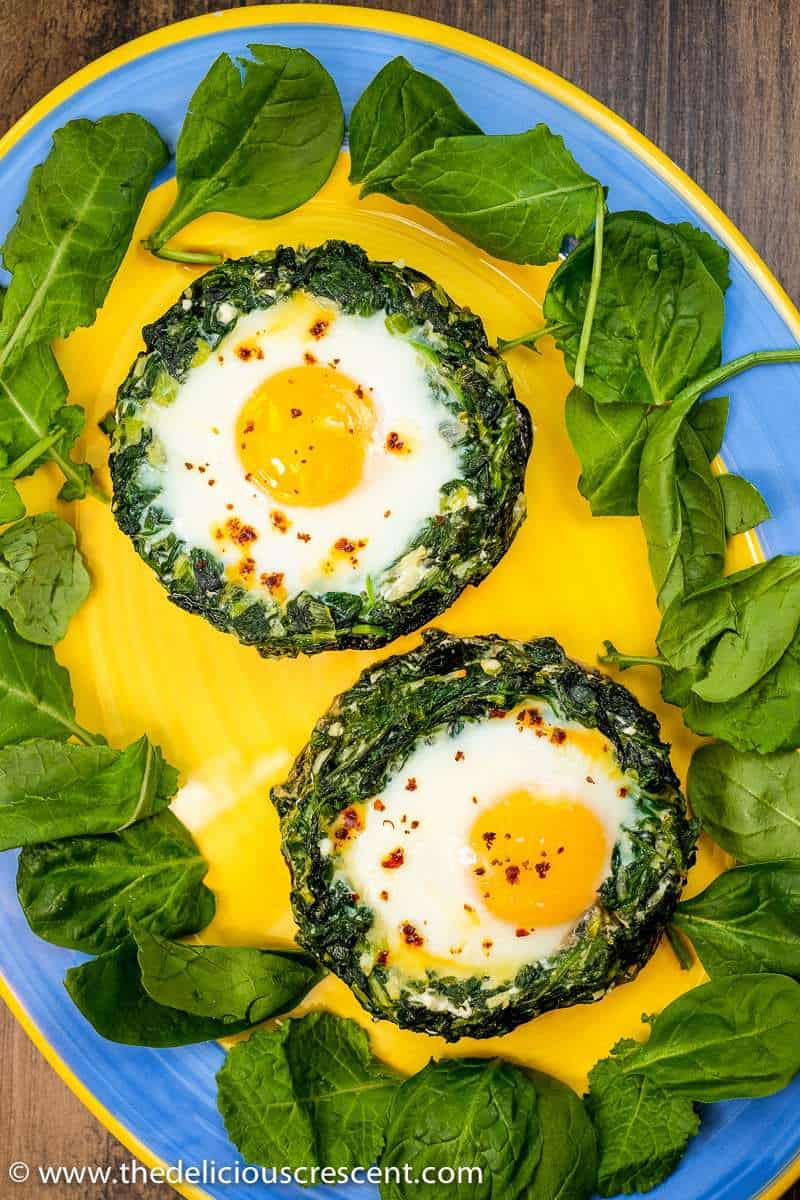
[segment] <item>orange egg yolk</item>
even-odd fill
[[[266,489],[277,500],[286,504],[316,507],[333,503],[351,492],[361,480],[375,424],[375,413],[366,389],[333,367],[316,364],[288,368],[268,378],[247,400],[239,415],[236,432],[239,457],[247,477]]]
[[[483,907],[497,918],[527,931],[576,919],[594,902],[608,855],[608,841],[603,825],[588,807],[567,797],[541,798],[526,790],[515,790],[481,812],[471,828],[470,845],[477,859],[469,869]]]

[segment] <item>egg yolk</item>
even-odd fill
[[[541,798],[526,790],[515,790],[480,812],[470,832],[470,845],[476,860],[469,869],[483,907],[498,919],[514,925],[522,933],[576,919],[594,902],[609,850],[605,829],[593,812],[584,805],[567,797]]]
[[[239,415],[236,431],[238,454],[246,475],[284,504],[319,507],[336,501],[353,491],[361,479],[375,424],[374,409],[366,389],[335,368],[316,364],[288,368],[269,377],[247,400]]]

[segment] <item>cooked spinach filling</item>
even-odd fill
[[[621,685],[570,660],[552,637],[517,643],[494,636],[463,639],[428,630],[420,647],[369,667],[318,722],[285,783],[271,793],[281,821],[283,851],[292,876],[292,902],[302,944],[346,982],[367,1010],[402,1026],[452,1039],[499,1035],[548,1010],[596,1000],[617,985],[633,978],[651,955],[674,910],[695,853],[696,827],[688,818],[657,720]],[[443,787],[441,774],[426,794],[424,768],[410,769],[435,754],[453,764],[450,781],[463,769],[469,788],[480,792],[479,778],[503,776],[509,755],[482,764],[476,752],[489,728],[503,728],[521,755],[539,753],[568,772],[584,771],[581,746],[601,746],[608,780],[591,777],[587,783],[610,788],[606,810],[624,812],[609,848],[604,877],[577,918],[540,932],[539,950],[532,929],[507,928],[510,952],[465,965],[454,957],[465,945],[436,950],[434,933],[458,884],[450,859],[461,855],[454,782]],[[399,936],[386,917],[405,871],[413,872],[428,853],[429,875],[410,876],[409,905],[418,905],[412,938],[406,921]],[[390,817],[395,822],[397,849],[361,870],[357,853],[369,835],[382,852],[388,843],[379,840]],[[554,849],[553,875],[574,883],[577,877],[566,870],[570,844]],[[480,910],[484,901],[456,893],[451,941],[463,908]],[[504,923],[488,918],[496,952],[501,949]],[[436,845],[419,852],[426,824]],[[533,888],[551,868],[534,864]],[[505,834],[483,834],[499,848]],[[520,870],[511,865],[505,875],[515,884]],[[577,848],[573,871],[581,871],[582,848]]]
[[[116,520],[179,607],[202,616],[267,655],[379,646],[439,615],[467,585],[480,583],[507,550],[525,514],[524,474],[532,443],[531,418],[517,402],[506,365],[488,345],[481,319],[453,302],[436,283],[415,270],[392,263],[371,262],[357,245],[330,241],[310,251],[286,247],[225,263],[196,280],[158,321],[144,329],[145,347],[119,390],[111,462]],[[214,470],[215,447],[233,443],[238,404],[226,380],[242,376],[244,352],[235,342],[263,321],[267,339],[246,353],[265,362],[251,378],[264,378],[277,337],[269,333],[278,307],[293,300],[316,304],[353,339],[374,352],[376,338],[407,358],[423,384],[418,398],[430,427],[417,438],[419,455],[430,454],[438,465],[413,477],[431,489],[431,502],[409,526],[408,510],[419,504],[420,487],[395,485],[398,504],[380,505],[381,474],[401,470],[387,452],[405,450],[403,438],[391,431],[373,490],[362,495],[335,540],[303,533],[306,509],[275,505],[267,489],[246,499],[261,518],[239,523],[251,531],[255,546],[234,567],[221,551],[209,519],[198,537],[185,534],[212,493],[197,493],[197,503],[186,501],[184,474],[194,467],[192,486],[216,482],[220,528],[224,528],[227,479]],[[184,430],[211,394],[220,416],[209,436],[208,464],[174,441],[162,433],[184,395],[193,396]],[[329,358],[324,339],[299,358],[341,375],[347,361]],[[377,510],[388,518],[364,550],[358,538],[361,518]],[[375,392],[400,386],[388,366],[380,379],[381,354],[373,353]],[[290,567],[258,564],[272,538]],[[353,566],[327,562],[315,573],[308,568],[344,546]],[[252,478],[235,461],[236,486]],[[392,546],[390,533],[409,527]],[[401,394],[396,420],[403,420]],[[321,523],[324,509],[312,510]],[[282,544],[273,529],[286,533]],[[207,384],[217,370],[219,383]]]

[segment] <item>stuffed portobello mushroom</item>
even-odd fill
[[[455,304],[430,278],[398,264],[371,262],[357,245],[330,242],[309,251],[284,247],[220,265],[194,282],[166,314],[144,330],[145,346],[119,391],[111,459],[115,518],[176,603],[269,655],[379,646],[440,614],[467,585],[480,582],[504,554],[525,514],[524,475],[533,437],[528,413],[516,402],[509,372],[489,345],[480,318]]]
[[[461,639],[430,630],[419,648],[368,668],[318,723],[285,784],[272,791],[292,880],[292,902],[302,944],[349,985],[365,1008],[404,1027],[455,1039],[499,1035],[550,1009],[597,1000],[615,986],[633,978],[650,957],[679,897],[694,856],[695,827],[688,819],[657,721],[623,686],[570,660],[551,637],[520,643],[493,636]]]

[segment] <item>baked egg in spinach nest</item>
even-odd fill
[[[480,582],[504,554],[525,514],[524,475],[532,440],[531,418],[516,401],[508,369],[488,344],[481,319],[453,302],[430,278],[400,264],[371,262],[359,246],[333,241],[308,251],[285,247],[225,263],[197,279],[166,314],[144,330],[145,346],[119,391],[111,459],[116,520],[180,607],[199,614],[267,655],[378,646],[425,623],[452,603],[466,585]]]
[[[292,901],[301,943],[347,983],[365,1008],[406,1028],[455,1039],[499,1035],[548,1010],[597,1000],[615,986],[633,978],[650,957],[675,906],[694,856],[695,826],[688,818],[657,720],[621,685],[570,660],[552,637],[522,643],[491,636],[461,639],[430,630],[419,648],[369,667],[318,723],[286,781],[271,794],[281,820],[283,850],[292,875]]]

